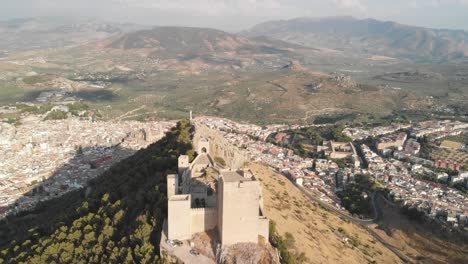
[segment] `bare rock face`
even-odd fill
[[[218,263],[225,264],[276,264],[280,264],[279,258],[276,250],[272,246],[268,244],[262,245],[251,243],[241,243],[230,246],[223,247],[218,255]]]

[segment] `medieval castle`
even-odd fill
[[[167,175],[168,218],[167,223],[167,239],[189,240],[195,233],[216,230],[219,236],[219,243],[224,246],[240,243],[257,243],[263,240],[268,241],[269,221],[263,214],[263,202],[261,186],[253,174],[246,170],[239,170],[245,162],[238,153],[229,152],[228,169],[213,161],[212,153],[219,153],[220,146],[213,142],[214,138],[209,139],[199,134],[195,136],[194,144],[198,155],[190,164],[188,156],[180,156],[178,163],[178,174]]]

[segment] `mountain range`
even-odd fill
[[[398,110],[430,109],[434,103],[462,106],[467,94],[468,64],[445,63],[417,64],[413,62],[459,62],[465,59],[464,44],[467,33],[462,31],[434,30],[401,25],[391,22],[340,17],[319,19],[303,18],[286,21],[268,22],[237,34],[206,28],[180,27],[148,27],[129,24],[107,23],[92,21],[65,22],[40,19],[13,21],[0,23],[0,37],[14,31],[11,39],[0,44],[15,43],[14,37],[25,40],[2,56],[0,51],[0,85],[15,87],[18,98],[24,93],[54,87],[68,87],[75,92],[100,86],[120,101],[106,117],[112,119],[132,107],[142,107],[139,102],[147,102],[145,112],[164,114],[166,118],[179,118],[189,111],[257,122],[309,121],[324,115],[341,116],[345,113],[357,113],[387,115]]]
[[[58,51],[57,56],[66,55],[71,60],[85,60],[90,63],[106,62],[112,60],[113,65],[124,65],[129,69],[151,69],[172,70],[181,73],[197,73],[209,71],[249,69],[278,69],[287,65],[293,60],[298,60],[302,57],[298,50],[307,50],[308,48],[278,40],[261,37],[246,37],[214,29],[183,27],[153,27],[155,28],[134,31],[117,33],[105,39],[79,45],[71,49]],[[106,59],[96,60],[97,56]]]
[[[468,59],[468,32],[461,30],[435,29],[404,25],[399,23],[369,19],[358,19],[351,17],[330,17],[326,18],[300,18],[288,20],[269,21],[255,26],[241,33],[246,36],[265,36],[301,45],[318,48],[334,49],[341,52],[358,53],[366,56],[376,55],[409,59],[415,62],[424,63],[441,63],[457,61],[462,61]]]
[[[394,22],[347,17],[308,18],[304,17],[289,20],[267,21],[235,35],[214,29],[181,27],[154,27],[125,23],[104,22],[87,19],[41,18],[0,21],[0,50],[10,51],[78,46],[87,43],[104,40],[112,42],[105,47],[126,49],[147,48],[158,48],[160,57],[164,53],[169,56],[178,55],[192,56],[216,52],[230,52],[234,51],[245,54],[250,52],[272,54],[282,53],[289,49],[311,48],[333,50],[344,55],[359,55],[363,57],[378,56],[410,60],[419,63],[444,63],[468,61],[468,32],[462,30],[434,29],[405,25]]]
[[[113,23],[103,22],[91,19],[50,18],[29,18],[25,19],[17,19],[5,21],[0,21],[0,50],[7,50],[12,51],[51,48],[56,48],[79,45],[86,42],[101,40],[112,36],[116,34],[134,31],[146,28],[145,26],[127,23]]]
[[[294,47],[299,46],[280,41],[270,40],[263,38],[250,38],[224,32],[220,30],[204,28],[178,27],[157,27],[147,30],[142,30],[120,35],[105,46],[105,48],[129,50],[136,49],[148,49],[157,52],[160,56],[167,57],[172,57],[177,56],[189,59],[210,54],[230,53],[234,53],[238,55],[257,54],[268,54],[272,55],[279,54],[286,54],[292,51]]]

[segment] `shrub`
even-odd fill
[[[226,166],[226,162],[222,157],[216,156],[214,159],[215,162],[223,166]]]

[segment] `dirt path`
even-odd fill
[[[129,115],[130,115],[136,112],[145,108],[146,106],[147,105],[143,105],[140,107],[127,112],[120,116],[113,119],[113,121],[120,121],[125,118]]]

